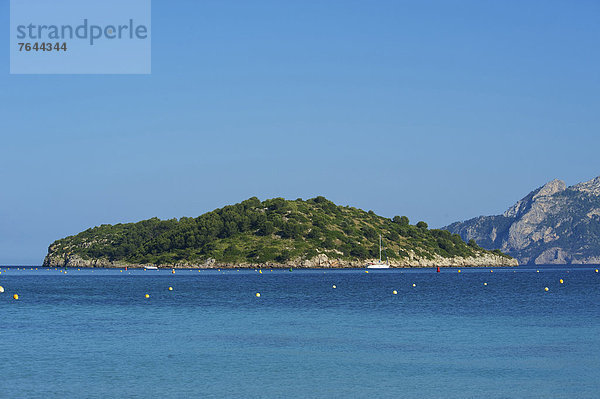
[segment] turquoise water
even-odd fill
[[[597,398],[600,394],[600,274],[588,267],[520,269],[475,269],[411,270],[354,270],[234,271],[136,271],[69,269],[67,275],[55,269],[1,269],[0,283],[6,290],[0,297],[0,397],[86,398],[201,397],[285,398],[289,397],[499,398]]]

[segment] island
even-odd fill
[[[373,212],[336,204],[321,196],[307,200],[275,198],[262,201],[254,197],[237,204],[223,207],[194,218],[188,217],[166,220],[153,218],[135,223],[98,226],[56,241],[50,245],[43,264],[50,267],[142,267],[150,265],[173,268],[255,268],[260,267],[359,268],[380,257],[380,236],[382,255],[391,267],[478,266],[517,266],[519,261],[497,250],[489,251],[478,246],[474,240],[466,242],[458,235],[439,229],[430,229],[423,220],[412,226],[406,216],[382,217]]]

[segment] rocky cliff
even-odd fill
[[[569,187],[563,181],[554,180],[535,190],[507,210],[504,214],[495,216],[483,216],[462,222],[454,223],[444,228],[452,233],[458,234],[465,240],[474,239],[481,247],[489,249],[498,249],[518,259],[521,264],[600,264],[600,176],[592,180]]]

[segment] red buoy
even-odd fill
[[[440,267],[438,265],[437,269],[437,273],[441,272],[440,271]]]

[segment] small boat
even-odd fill
[[[156,266],[145,266],[143,267],[147,270],[158,270],[158,267]]]
[[[382,239],[380,234],[379,239],[379,262],[375,263],[373,262],[368,264],[367,267],[369,269],[386,269],[390,268],[389,261],[386,255],[386,263],[382,262],[381,254],[382,252]]]

